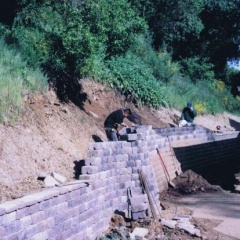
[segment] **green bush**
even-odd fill
[[[111,86],[116,88],[124,93],[127,92],[131,93],[134,97],[137,103],[141,105],[145,104],[156,108],[160,106],[163,102],[165,89],[164,84],[162,84],[153,76],[152,71],[146,63],[142,59],[131,52],[126,53],[128,54],[122,56],[114,57],[104,63],[101,60],[100,54],[90,62],[92,63],[91,68],[92,69],[88,68],[90,75],[95,79],[99,81],[105,82]]]
[[[37,91],[41,91],[46,87],[47,83],[47,78],[43,75],[41,71],[37,69],[30,69],[22,58],[20,53],[13,49],[9,49],[4,42],[3,39],[0,39],[0,122],[10,120],[16,116],[19,110],[22,105],[24,95]]]
[[[158,107],[162,104],[164,97],[164,93],[165,89],[164,85],[157,81],[148,65],[143,62],[141,58],[140,58],[130,52],[123,56],[116,58],[112,58],[108,63],[109,68],[111,72],[113,78],[109,80],[119,89],[123,91],[127,91],[131,92],[137,101],[141,104],[145,104],[149,105],[153,107]]]
[[[195,83],[201,81],[211,81],[215,79],[215,75],[213,69],[214,64],[209,63],[207,58],[201,58],[196,56],[196,57],[184,59],[182,59],[181,64],[183,68],[182,69],[185,76],[189,76],[193,83]]]
[[[134,43],[131,48],[132,53],[133,52],[141,58],[148,66],[152,71],[154,77],[161,82],[166,83],[174,81],[178,78],[180,72],[180,68],[178,64],[178,63],[172,61],[171,55],[167,51],[167,46],[162,46],[162,48],[158,51],[154,50],[152,46],[152,41],[151,37],[148,33],[146,36],[139,36]]]
[[[131,8],[127,0],[96,0],[80,2],[77,5],[69,1],[61,1],[47,0],[42,2],[41,1],[22,1],[23,7],[16,18],[13,30],[13,35],[18,41],[19,45],[23,48],[30,63],[36,62],[43,64],[50,63],[56,67],[67,70],[79,74],[87,61],[103,47],[106,49],[106,56],[110,57],[125,52],[135,39],[138,33],[145,31],[146,27],[145,21],[136,14]]]
[[[216,80],[204,82],[197,82],[195,85],[189,78],[179,78],[179,80],[171,84],[167,85],[167,100],[170,106],[177,107],[175,108],[181,109],[185,106],[187,102],[191,102],[195,105],[197,105],[201,113],[209,113],[213,114],[220,113],[226,110],[233,112],[238,112],[239,101],[233,97],[228,89],[223,86]]]

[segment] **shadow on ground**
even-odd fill
[[[78,180],[80,175],[81,175],[82,171],[82,167],[85,166],[85,160],[83,159],[79,160],[76,160],[73,162],[75,166],[74,165],[73,171],[74,169],[74,178]]]
[[[92,135],[92,140],[93,138],[94,142],[103,142],[103,141],[100,137],[96,135]]]
[[[84,110],[84,103],[87,99],[87,95],[86,93],[82,91],[82,86],[79,81],[78,77],[71,74],[65,73],[67,72],[57,70],[50,66],[47,66],[46,69],[50,80],[49,81],[50,85],[56,93],[60,101],[64,103],[72,102],[73,103],[81,109]]]
[[[232,119],[229,119],[229,120],[231,127],[235,128],[236,131],[240,131],[240,123]]]

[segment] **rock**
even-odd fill
[[[58,183],[52,176],[49,175],[44,179],[45,187],[52,187],[58,185],[59,185],[59,181]]]
[[[190,224],[178,224],[177,226],[181,229],[188,233],[192,235],[195,235],[196,230],[194,226]]]
[[[199,229],[195,228],[194,224],[193,226],[190,222],[188,223],[178,223],[177,226],[178,227],[188,233],[194,236],[201,237],[201,234]]]
[[[136,237],[140,238],[144,238],[148,233],[149,232],[148,229],[139,227],[136,227],[133,231],[133,232],[128,235],[130,235],[130,239],[136,240],[135,239]]]
[[[51,176],[60,183],[62,183],[66,182],[66,177],[63,176],[55,172],[53,172],[52,171]]]
[[[174,229],[177,223],[177,221],[173,220],[169,220],[161,219],[161,221],[162,225],[166,226],[166,227]]]
[[[201,237],[201,233],[199,229],[195,229],[195,236],[200,237]]]

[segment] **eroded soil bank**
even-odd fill
[[[21,114],[16,123],[0,125],[0,202],[20,197],[43,187],[43,183],[36,178],[43,172],[50,173],[54,171],[64,176],[69,180],[78,178],[80,166],[87,154],[88,143],[95,141],[107,141],[103,127],[103,123],[107,115],[111,112],[122,107],[129,107],[137,114],[141,116],[143,124],[149,124],[156,128],[172,127],[176,126],[176,117],[180,117],[180,111],[173,109],[163,109],[156,110],[143,107],[137,107],[130,103],[125,101],[125,97],[103,85],[87,79],[83,81],[83,90],[87,95],[87,99],[83,104],[83,110],[71,103],[64,104],[59,101],[53,91],[49,91],[43,95],[39,93],[25,99],[25,103],[22,109]],[[224,131],[239,130],[240,122],[240,117],[233,116],[228,114],[213,116],[197,116],[196,123],[216,131],[216,125],[220,125]]]

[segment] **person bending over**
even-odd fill
[[[128,109],[120,109],[113,112],[107,117],[104,123],[104,127],[106,132],[107,137],[109,140],[110,141],[118,141],[119,139],[118,127],[121,126],[127,127],[126,126],[123,122],[124,120],[124,118],[128,118],[132,113],[130,109],[126,108]]]
[[[179,123],[179,127],[188,126],[189,126],[193,125],[194,119],[197,115],[197,112],[193,107],[192,103],[188,102],[186,107],[182,110],[182,112]]]

